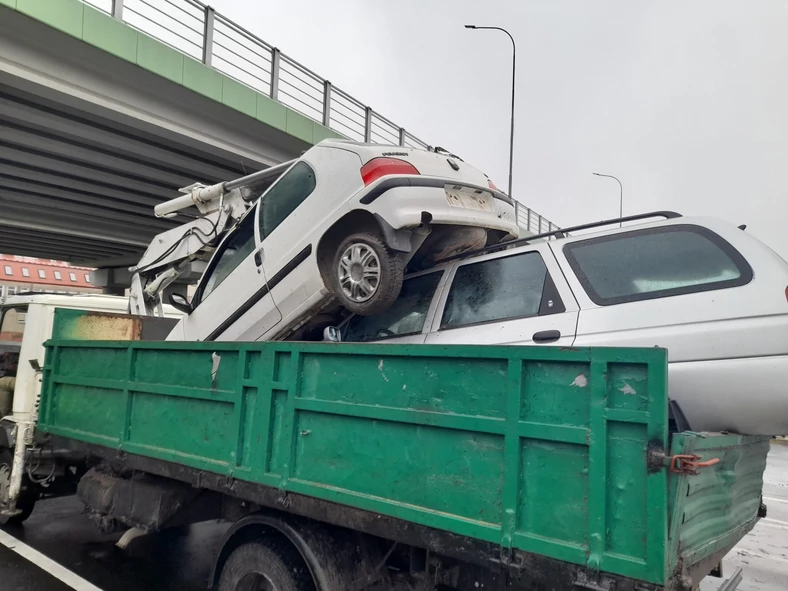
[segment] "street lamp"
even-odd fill
[[[511,111],[510,136],[509,157],[509,167],[508,194],[511,199],[512,197],[513,157],[514,124],[515,122],[515,91],[516,71],[515,67],[516,55],[516,48],[515,41],[511,34],[506,30],[500,27],[488,26],[465,25],[465,28],[479,30],[496,30],[505,33],[511,41],[513,49],[512,60],[512,76]]]
[[[619,185],[620,189],[620,207],[619,218],[623,218],[623,187],[621,181],[616,177],[612,175],[603,174],[595,172],[591,174],[601,177],[611,178],[617,181]],[[620,227],[623,227],[623,222],[620,222]]]

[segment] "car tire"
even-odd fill
[[[244,591],[262,589],[273,589],[277,591],[315,591],[316,588],[311,574],[297,550],[286,542],[280,542],[273,540],[259,540],[243,544],[234,549],[225,562],[220,575],[217,591]]]
[[[0,525],[19,525],[29,518],[38,499],[37,487],[30,481],[27,475],[23,475],[22,488],[20,495],[17,501],[17,508],[22,512],[12,517],[0,516]],[[4,509],[6,505],[7,488],[10,483],[11,468],[13,463],[13,451],[7,448],[2,448],[0,451],[0,510]]]
[[[404,272],[404,266],[401,258],[397,253],[390,249],[381,237],[372,233],[355,233],[341,242],[335,253],[331,270],[331,289],[341,305],[352,313],[365,316],[372,315],[385,311],[396,299],[401,291]]]

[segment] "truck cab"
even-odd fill
[[[129,305],[128,298],[101,294],[75,295],[34,293],[9,297],[0,307],[0,524],[23,521],[30,513],[36,500],[42,493],[50,494],[56,490],[55,481],[66,474],[71,456],[54,450],[41,450],[42,462],[37,462],[43,483],[34,486],[25,471],[26,450],[36,445],[34,430],[38,417],[38,405],[41,389],[41,374],[45,359],[45,342],[54,337],[80,339],[125,338],[133,341],[144,337],[150,340],[163,339],[180,316],[174,308],[166,305],[163,318],[131,318],[125,315]],[[56,320],[56,309],[66,312]]]

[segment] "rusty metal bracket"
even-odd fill
[[[699,475],[699,468],[709,467],[720,462],[720,458],[712,458],[708,460],[702,461],[702,457],[694,454],[678,454],[668,458],[669,464],[670,472],[678,474]]]

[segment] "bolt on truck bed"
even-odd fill
[[[648,349],[278,343],[122,342],[57,340],[48,342],[38,429],[59,443],[111,461],[127,470],[138,470],[280,510],[416,546],[501,572],[509,589],[540,582],[556,589],[692,589],[757,522],[769,438],[726,434],[669,433],[666,350]],[[691,458],[670,460],[678,454],[720,461],[694,468]]]

